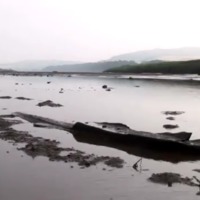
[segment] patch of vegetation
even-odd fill
[[[109,69],[104,72],[110,72],[129,73],[127,72],[136,73],[155,73],[174,74],[200,74],[200,60],[193,60],[189,61],[179,61],[167,62],[149,63],[145,63],[134,65],[125,65],[121,67]]]

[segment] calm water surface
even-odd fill
[[[70,78],[65,76],[55,77],[24,77],[0,76],[0,96],[8,95],[14,97],[9,100],[0,99],[0,106],[1,114],[8,114],[18,111],[47,117],[68,122],[74,122],[78,121],[85,122],[118,122],[123,123],[136,130],[145,131],[149,131],[155,133],[165,131],[163,125],[169,123],[179,124],[179,128],[172,132],[185,131],[193,132],[192,139],[196,139],[200,138],[200,127],[199,123],[200,113],[200,83],[172,82],[167,81],[129,80],[125,78],[93,77],[85,77],[75,76]],[[132,164],[140,158],[138,157],[113,148],[104,147],[77,142],[70,133],[56,130],[49,130],[38,128],[33,128],[32,124],[25,122],[24,124],[15,126],[16,129],[29,131],[32,135],[47,138],[59,140],[64,147],[72,147],[90,153],[101,155],[119,156],[125,160],[127,165],[122,169],[113,169],[106,167],[106,171],[102,170],[105,166],[99,165],[85,169],[81,169],[75,164],[68,164],[60,162],[49,162],[47,158],[40,157],[33,159],[16,150],[17,147],[5,141],[0,141],[1,150],[0,153],[0,200],[38,200],[36,199],[53,200],[66,200],[115,199],[148,199],[152,200],[156,199],[197,199],[196,193],[198,189],[182,185],[176,185],[172,188],[162,185],[154,184],[147,181],[147,179],[152,173],[163,172],[176,172],[189,177],[196,175],[198,178],[198,173],[191,170],[200,167],[200,161],[190,162],[184,162],[173,164],[169,162],[160,161],[156,161],[152,159],[143,159],[141,166],[149,171],[137,172],[132,169]],[[162,111],[172,110],[185,111],[182,115],[175,116],[176,120],[172,122],[168,121]],[[64,106],[60,108],[37,107],[36,104],[46,100],[51,100]],[[14,98],[21,96],[34,99],[31,101],[23,101],[17,100]],[[105,84],[114,89],[108,92],[101,88]],[[59,92],[62,87],[65,93],[60,94]],[[47,81],[52,81],[48,85]],[[73,165],[73,170],[69,167]]]

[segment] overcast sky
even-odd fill
[[[159,48],[168,48],[192,46],[193,47],[200,47],[200,27],[199,23],[200,17],[200,0],[0,0],[0,62],[16,61],[29,59],[33,60],[44,59],[52,59],[76,61],[94,61],[107,59],[114,55],[146,49]]]

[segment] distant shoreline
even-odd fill
[[[58,76],[56,77],[65,76],[68,78],[75,76],[79,76],[98,77],[117,78],[121,78],[129,80],[140,80],[159,81],[170,81],[175,82],[173,81],[180,82],[200,82],[200,76],[197,74],[171,74],[151,73],[134,73],[126,72],[128,73],[116,72],[104,72],[100,73],[84,72],[50,72],[32,71],[34,72],[26,71],[0,71],[0,76],[24,76],[45,77],[43,76],[49,77],[53,77]]]

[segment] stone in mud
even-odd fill
[[[53,101],[49,100],[42,102],[37,104],[37,106],[41,107],[45,106],[54,107],[61,107],[64,105],[54,103]]]
[[[175,120],[175,118],[173,117],[168,117],[165,119],[170,120]]]
[[[169,115],[179,115],[185,113],[184,111],[165,111],[161,113],[164,113],[162,114]]]
[[[166,129],[174,129],[180,127],[178,125],[166,124],[162,126]]]
[[[16,99],[21,100],[32,100],[32,99],[24,97],[16,97]]]
[[[0,99],[11,99],[13,97],[7,96],[0,96]]]

